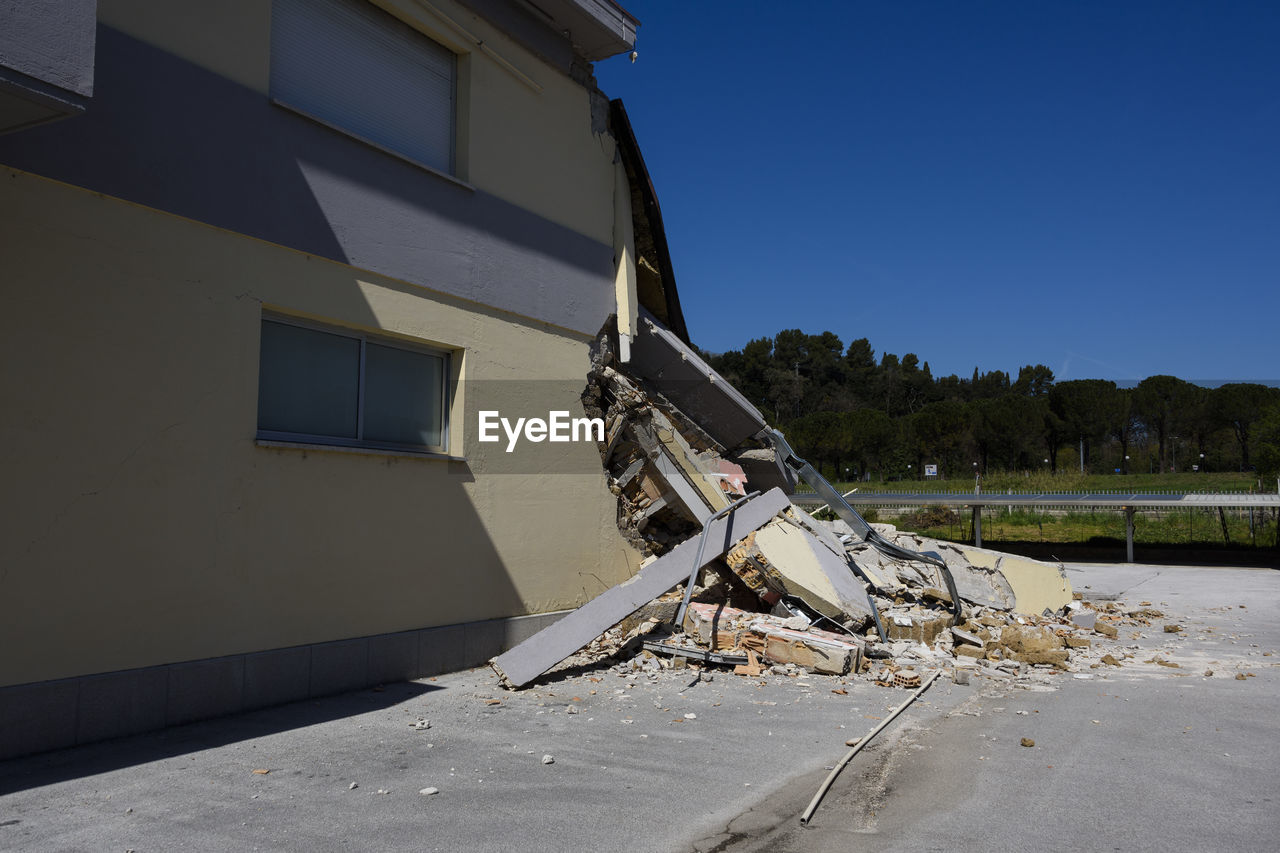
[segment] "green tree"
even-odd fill
[[[1129,474],[1129,456],[1130,448],[1140,428],[1140,423],[1135,413],[1133,403],[1133,395],[1130,389],[1122,389],[1114,386],[1103,394],[1103,417],[1111,436],[1118,442],[1121,468],[1123,474]]]
[[[1255,425],[1262,417],[1265,410],[1280,400],[1280,390],[1255,383],[1229,383],[1209,392],[1208,399],[1210,409],[1219,421],[1230,427],[1240,448],[1241,457],[1240,470],[1247,470],[1250,466],[1250,439]]]
[[[1109,407],[1117,389],[1115,383],[1108,380],[1074,380],[1056,384],[1051,390],[1049,396],[1049,407],[1062,423],[1062,437],[1081,442],[1083,446],[1082,463],[1090,458],[1090,450],[1094,443],[1108,435],[1110,431],[1110,416]]]
[[[1054,384],[1054,375],[1052,370],[1040,363],[1033,366],[1023,366],[1019,371],[1017,380],[1013,383],[1012,388],[1013,393],[1025,396],[1036,397],[1047,396]]]
[[[1255,422],[1252,434],[1255,450],[1254,458],[1260,473],[1272,477],[1280,476],[1280,402],[1266,408],[1259,419]]]
[[[859,471],[883,470],[884,458],[892,446],[895,435],[894,422],[888,415],[876,409],[865,408],[846,413],[842,416],[850,439],[851,459],[855,461]]]
[[[918,466],[922,466],[926,459],[937,460],[943,467],[943,476],[955,476],[969,467],[960,465],[961,454],[971,441],[970,430],[970,419],[966,405],[957,401],[941,401],[927,405],[910,417],[912,427],[911,432],[914,443],[914,453]]]
[[[1135,411],[1147,429],[1155,434],[1158,439],[1160,472],[1167,470],[1168,452],[1172,438],[1184,424],[1183,410],[1195,401],[1197,394],[1192,384],[1171,375],[1155,375],[1142,380],[1134,390],[1133,399]]]
[[[1036,438],[1039,434],[1046,404],[1042,401],[1010,393],[999,399],[976,400],[969,405],[972,421],[973,439],[980,455],[983,470],[989,470],[992,466],[1010,468],[1027,468],[1033,465],[1031,459]]]

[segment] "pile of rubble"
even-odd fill
[[[587,412],[603,418],[608,428],[600,449],[623,534],[646,557],[637,574],[490,662],[509,687],[522,687],[550,670],[598,662],[609,656],[661,662],[655,666],[720,665],[748,677],[779,666],[841,676],[864,673],[882,683],[918,685],[913,665],[980,660],[993,667],[1036,665],[1065,668],[1073,651],[1089,645],[1076,635],[1095,614],[1075,600],[1061,567],[988,550],[934,541],[866,522],[766,424],[762,416],[689,347],[647,315],[624,363],[617,358],[616,334],[602,334],[584,400]],[[838,521],[820,521],[788,500],[799,478],[829,498]]]

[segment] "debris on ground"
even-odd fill
[[[919,687],[921,668],[953,667],[957,684],[967,683],[969,670],[1001,678],[1120,665],[1122,660],[1093,645],[1092,637],[1118,639],[1120,626],[1145,626],[1164,615],[1148,608],[1122,613],[1113,602],[1088,601],[1073,592],[1061,566],[995,551],[933,540],[883,524],[869,524],[766,423],[758,411],[684,343],[646,314],[625,362],[619,358],[616,332],[601,333],[583,400],[587,414],[603,418],[607,429],[599,447],[622,534],[645,557],[637,573],[490,662],[506,687],[520,688],[549,673],[613,663],[624,673],[686,668],[699,672],[719,666],[740,677],[807,673],[866,678],[882,686]],[[810,484],[838,518],[824,522],[789,501],[798,479]]]

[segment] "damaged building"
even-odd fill
[[[0,276],[5,291],[4,466],[8,510],[0,523],[0,589],[9,605],[0,626],[0,759],[373,685],[493,663],[517,687],[577,658],[635,654],[760,671],[771,665],[854,673],[902,642],[932,647],[963,634],[1000,656],[995,628],[981,622],[1060,612],[1071,593],[1055,568],[870,527],[838,505],[839,521],[819,521],[788,500],[808,471],[750,404],[696,355],[685,325],[656,195],[624,108],[596,88],[591,63],[632,50],[637,21],[612,0],[245,0],[195,5],[146,0],[73,0],[12,6],[0,35]],[[535,465],[477,437],[477,415],[491,409],[600,417],[604,440],[540,446]]]
[[[793,666],[839,676],[870,668],[874,659],[891,661],[903,642],[944,653],[972,641],[986,651],[991,626],[1062,617],[1074,606],[1070,586],[1060,567],[978,548],[941,543],[866,522],[816,470],[794,454],[782,434],[770,428],[758,410],[701,359],[688,343],[641,307],[632,318],[621,317],[598,340],[583,406],[607,424],[600,450],[622,533],[646,558],[638,573],[490,662],[509,687],[522,687],[554,668],[644,649],[674,658],[730,666],[741,675],[759,674],[764,666]],[[834,520],[821,521],[788,500],[798,481],[805,482],[826,499]]]

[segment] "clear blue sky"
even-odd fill
[[[1280,371],[1280,2],[1081,0],[1077,2],[668,2],[623,0],[640,21],[635,64],[622,55],[596,64],[603,91],[624,100],[659,196],[686,318],[695,344],[717,353],[787,328],[868,338],[878,354],[915,352],[939,376],[1046,363],[1060,379],[1134,380],[1165,372],[1187,379],[1272,380]]]

